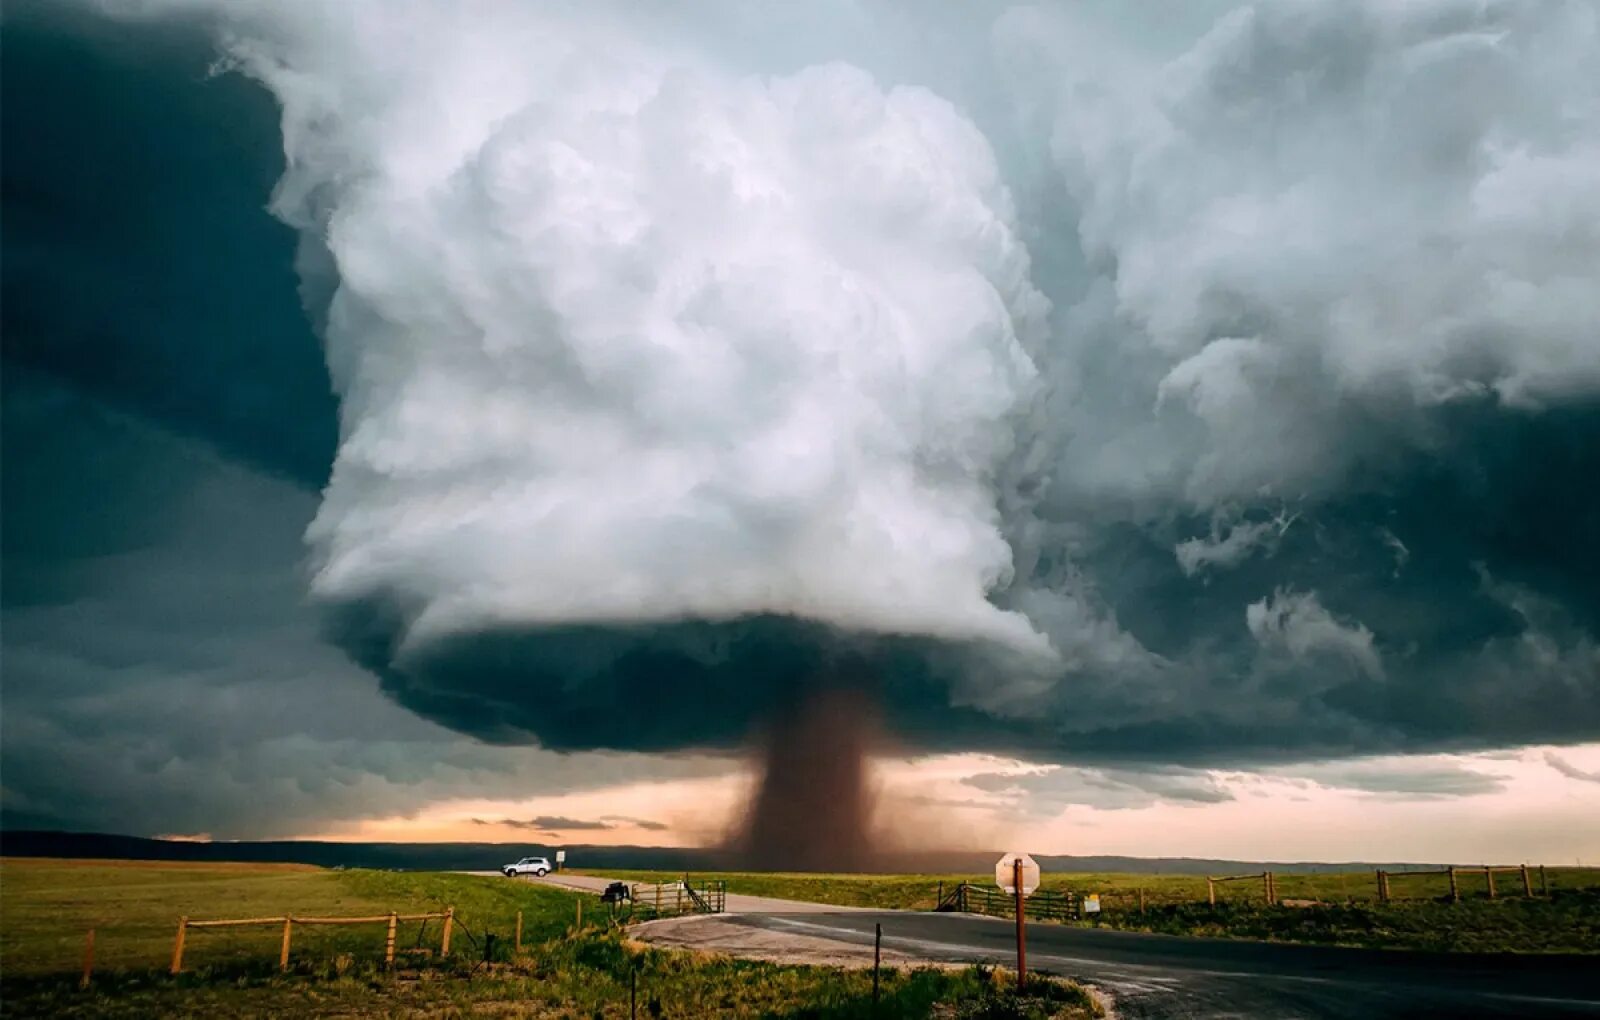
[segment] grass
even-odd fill
[[[992,875],[966,874],[873,875],[867,874],[730,872],[688,876],[726,880],[728,892],[881,909],[931,909],[941,888],[948,891],[963,881],[986,885],[992,883]],[[1099,893],[1106,908],[1137,907],[1140,889],[1144,891],[1146,905],[1176,905],[1206,900],[1206,878],[1201,875],[1080,872],[1043,875],[1042,888],[1049,890]],[[1372,871],[1314,874],[1276,874],[1275,882],[1280,898],[1333,902],[1377,901],[1378,893]],[[1397,899],[1437,899],[1449,893],[1446,876],[1391,874],[1391,889]],[[1600,868],[1548,868],[1545,875],[1550,889],[1555,892],[1600,888]],[[660,871],[586,870],[574,873],[634,881],[669,881],[684,877],[681,873]],[[1218,883],[1218,902],[1259,900],[1263,892],[1261,881]],[[1463,897],[1470,899],[1487,895],[1483,875],[1462,870],[1458,880]],[[1504,900],[1521,893],[1521,881],[1514,873],[1496,875],[1496,891]],[[1537,868],[1532,881],[1538,892]]]
[[[525,937],[532,942],[558,934],[574,920],[576,897],[550,888],[460,875],[327,870],[297,865],[79,861],[5,859],[0,862],[0,972],[6,979],[76,969],[81,963],[86,929],[96,928],[96,970],[160,968],[169,964],[178,916],[205,919],[281,916],[347,916],[436,911],[453,905],[457,919],[454,950],[467,954],[487,930],[510,937],[518,910],[523,911]],[[203,968],[261,959],[276,961],[282,927],[188,931],[185,953],[185,967]],[[294,929],[294,955],[350,954],[358,958],[382,958],[385,925]],[[441,925],[435,921],[402,923],[396,936],[399,949],[438,945]]]
[[[558,889],[498,879],[446,874],[338,871],[293,866],[69,861],[0,859],[0,1014],[9,1017],[425,1016],[506,1015],[571,1018],[626,1017],[630,980],[636,989],[640,1016],[688,1019],[711,1016],[840,1019],[871,1016],[871,973],[709,958],[629,947],[618,933],[599,926],[593,898],[585,899],[588,926],[574,925],[578,896]],[[1023,1000],[992,970],[884,971],[882,1017],[1092,1017],[1097,1011],[1082,991],[1064,982],[1041,982],[1035,995]],[[333,916],[428,911],[453,905],[459,922],[450,960],[409,961],[393,974],[381,969],[384,927],[295,930],[291,972],[280,975],[276,965],[281,928],[189,932],[183,975],[166,974],[178,915],[200,919],[297,914]],[[87,992],[76,987],[85,929],[96,927],[96,978]],[[428,930],[403,927],[398,944],[438,947],[437,922]],[[517,910],[523,911],[527,953],[513,957],[507,945]],[[485,934],[502,936],[492,962],[482,963]]]
[[[1246,938],[1380,948],[1491,952],[1600,952],[1600,869],[1552,868],[1545,873],[1551,896],[1524,899],[1517,874],[1496,875],[1497,900],[1489,900],[1482,872],[1458,875],[1462,903],[1449,903],[1446,876],[1391,876],[1392,903],[1380,904],[1372,872],[1275,875],[1278,896],[1302,905],[1269,907],[1263,902],[1261,881],[1218,883],[1216,908],[1207,904],[1205,876],[1107,873],[1046,874],[1043,889],[1100,894],[1103,910],[1098,919],[1083,924],[1172,934]],[[883,909],[932,909],[941,888],[948,891],[963,881],[989,885],[993,876],[740,873],[714,875],[727,882],[727,892]],[[641,881],[680,877],[661,872],[592,871],[587,874]],[[1145,910],[1138,909],[1143,889]]]

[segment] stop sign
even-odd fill
[[[1037,863],[1026,853],[1008,853],[997,862],[995,870],[996,883],[1007,894],[1016,894],[1016,863],[1021,860],[1022,894],[1026,897],[1038,888],[1040,880],[1040,869]]]

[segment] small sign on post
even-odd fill
[[[1006,893],[1015,896],[1015,906],[1017,949],[1018,991],[1024,987],[1026,979],[1025,932],[1025,918],[1024,899],[1039,887],[1040,871],[1038,864],[1025,853],[1007,853],[996,863],[996,884]]]
[[[996,866],[996,883],[1006,894],[1013,895],[1017,892],[1017,864],[1021,866],[1022,896],[1031,895],[1038,887],[1040,880],[1040,869],[1037,863],[1027,854],[1008,853],[1000,859]]]
[[[1101,906],[1099,894],[1089,894],[1084,896],[1082,902],[1083,908],[1083,912],[1087,914],[1096,914],[1101,912]]]
[[[566,860],[566,850],[557,850],[555,853],[555,858],[556,870],[558,871],[562,870]]]

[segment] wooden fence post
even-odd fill
[[[1209,876],[1207,877],[1208,901],[1209,905],[1214,907],[1216,902],[1215,889],[1215,881]]]
[[[188,919],[186,915],[179,919],[175,940],[173,955],[171,964],[170,973],[177,976],[181,971],[186,929]]]
[[[385,966],[392,968],[394,960],[398,914],[392,911],[388,919],[385,953]]]
[[[292,916],[285,916],[280,951],[280,972],[287,972],[291,944]]]
[[[1496,898],[1496,891],[1493,871],[1490,866],[1484,866],[1484,873],[1486,882],[1488,898],[1492,900]]]
[[[1539,865],[1540,887],[1540,892],[1541,896],[1548,896],[1548,887],[1546,873],[1546,869],[1544,865]]]
[[[95,928],[89,928],[86,935],[82,973],[80,984],[80,989],[86,989],[90,986],[94,956]]]
[[[1145,897],[1145,889],[1141,886],[1138,890],[1138,910],[1141,915],[1145,913],[1146,902]]]
[[[881,939],[882,933],[881,924],[875,924],[875,931],[872,998],[874,1014],[877,1010],[880,996]]]
[[[514,942],[515,952],[520,954],[522,947],[523,913],[519,910],[516,914]]]
[[[449,956],[453,925],[453,906],[446,908],[443,921],[440,954],[442,958]],[[519,911],[518,916],[518,941],[520,945],[520,921],[521,915]]]
[[[1520,866],[1520,872],[1525,896],[1531,898],[1533,894],[1530,874],[1528,866],[1525,863]]]
[[[1275,905],[1276,903],[1274,876],[1272,872],[1268,871],[1263,874],[1265,900],[1268,905]]]
[[[575,928],[582,928],[582,901],[581,896],[576,900],[575,921]],[[658,892],[659,895],[659,887]]]
[[[936,910],[943,905],[943,881],[939,879],[938,886],[938,891],[936,895]]]
[[[1460,897],[1459,886],[1457,872],[1455,866],[1449,866],[1447,869],[1449,879],[1450,893],[1452,902],[1460,902]]]

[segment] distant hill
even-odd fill
[[[110,834],[21,830],[0,832],[0,854],[11,856],[152,860],[282,862],[318,865],[413,870],[492,870],[525,854],[553,855],[556,849],[565,849],[572,868],[698,871],[748,867],[716,849],[525,843],[352,843],[286,840],[280,841],[200,842],[165,840]],[[1409,862],[1261,862],[1192,858],[1155,858],[1034,854],[1044,870],[1055,872],[1108,872],[1190,874],[1228,874],[1270,870],[1285,873],[1312,873],[1382,868],[1393,871],[1436,868],[1443,865]],[[886,854],[878,870],[929,873],[988,873],[1000,851],[943,851]]]

